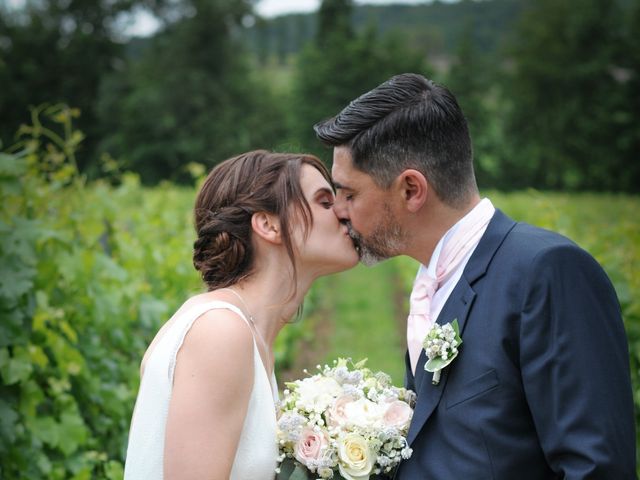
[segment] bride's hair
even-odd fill
[[[194,243],[193,262],[210,291],[232,285],[250,275],[254,264],[251,218],[255,212],[266,212],[277,216],[280,222],[283,242],[290,258],[295,278],[294,249],[291,238],[291,221],[301,219],[305,238],[313,220],[309,205],[304,197],[300,183],[301,166],[305,164],[313,166],[331,183],[330,175],[323,163],[313,155],[274,153],[262,150],[256,150],[228,159],[213,168],[198,193],[194,208],[197,238]]]

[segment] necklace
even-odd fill
[[[249,321],[251,325],[262,345],[265,351],[267,363],[267,368],[269,368],[271,364],[271,358],[270,351],[267,344],[256,325],[255,320],[253,316],[250,312],[246,303],[243,297],[238,292],[233,289],[229,287],[226,287],[218,290],[227,290],[234,294],[238,298],[242,304],[247,315]]]

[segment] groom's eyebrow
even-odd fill
[[[349,187],[338,182],[334,181],[333,184],[336,190],[343,189],[349,189]]]

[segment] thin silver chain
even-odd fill
[[[239,299],[242,304],[250,322],[260,341],[261,342],[267,356],[268,367],[271,368],[271,359],[270,350],[267,344],[256,325],[254,317],[249,310],[247,305],[244,299],[240,293],[229,287],[226,287],[218,290],[227,290],[231,292]]]

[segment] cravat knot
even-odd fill
[[[438,285],[438,281],[426,274],[422,274],[416,280],[410,298],[410,314],[429,315],[430,300],[436,292]]]
[[[436,279],[427,274],[427,269],[421,270],[415,281],[410,298],[410,313],[407,320],[407,343],[412,370],[415,374],[417,363],[422,350],[422,342],[435,321],[431,314],[431,301],[440,285],[446,283],[450,277],[478,243],[484,232],[495,210],[492,204],[487,200],[483,200],[458,222],[450,235],[443,236],[441,250],[433,265]]]

